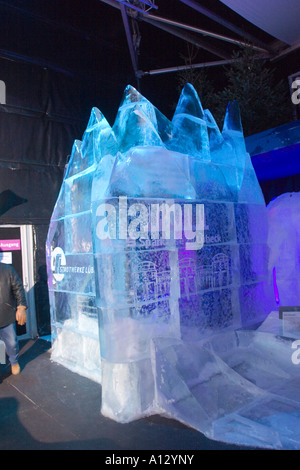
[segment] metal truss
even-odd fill
[[[236,35],[234,36],[208,31],[201,28],[186,24],[156,15],[150,13],[150,10],[158,8],[153,0],[98,0],[119,9],[121,12],[124,25],[132,63],[137,81],[139,82],[140,78],[146,75],[152,75],[176,71],[192,67],[197,68],[214,67],[230,63],[232,62],[231,54],[222,47],[210,42],[209,38],[225,43],[229,43],[235,46],[249,47],[256,51],[258,58],[275,60],[283,55],[290,53],[290,49],[285,49],[285,44],[281,42],[278,44],[279,50],[275,47],[275,43],[271,46],[260,40],[253,35],[222,17],[214,12],[202,6],[198,0],[177,0],[196,12],[212,20]],[[209,52],[213,54],[219,60],[214,60],[200,64],[194,64],[183,66],[165,68],[147,71],[141,71],[138,67],[138,53],[140,38],[138,27],[138,22],[145,22],[172,35]]]

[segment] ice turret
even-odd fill
[[[100,348],[98,334],[98,321],[95,300],[95,280],[93,246],[91,226],[91,188],[95,169],[100,175],[100,168],[104,166],[102,161],[108,161],[109,151],[116,152],[115,146],[116,142],[108,122],[97,108],[93,107],[88,124],[81,141],[75,140],[69,163],[67,167],[59,196],[51,219],[51,223],[47,239],[47,258],[52,335],[53,344],[52,351],[52,358],[73,370],[97,381],[101,381]],[[105,184],[104,171],[101,172],[102,188]]]
[[[211,156],[214,157],[214,152],[218,150],[224,143],[224,138],[223,138],[219,128],[211,112],[207,109],[204,112],[204,118],[206,122],[209,136],[209,140]],[[221,163],[221,161],[216,160],[216,163]],[[221,153],[220,151],[220,155],[221,157]]]
[[[206,123],[204,117],[204,112],[198,96],[194,88],[189,84],[187,84],[182,91],[172,120],[173,130],[173,134],[171,142],[169,144],[169,148],[175,151],[187,154],[192,158],[196,158],[202,161],[206,162],[210,161],[209,143]]]

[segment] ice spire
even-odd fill
[[[227,108],[223,126],[223,133],[227,133],[231,131],[235,131],[240,132],[243,134],[243,131],[241,119],[239,105],[237,101],[231,101],[233,102],[229,102]]]
[[[64,177],[67,178],[72,176],[81,171],[82,159],[82,155],[81,150],[82,142],[79,140],[75,140],[72,149],[71,154],[67,168],[66,172]]]
[[[244,137],[239,105],[237,101],[233,101],[228,103],[228,104],[224,121],[222,133],[224,139],[232,143],[232,145],[236,148],[236,152],[245,154],[246,150]]]
[[[210,161],[209,141],[208,138],[207,126],[204,117],[204,112],[199,98],[196,91],[192,85],[187,83],[182,91],[172,120],[173,128],[173,138],[169,145],[169,148],[200,159],[203,161]]]
[[[157,123],[155,110],[153,105],[146,99],[132,86],[127,86],[124,92],[123,98],[120,106],[117,115],[113,128],[121,152],[125,152],[133,147],[143,145],[161,146],[163,144],[157,130]]]
[[[107,153],[111,146],[114,146],[115,140],[110,126],[106,119],[103,115],[98,108],[94,107],[91,112],[90,118],[86,129],[83,136],[82,143],[82,155],[85,160],[85,166],[87,167],[92,165],[96,163],[100,160],[102,154]]]
[[[194,87],[188,82],[184,87],[181,93],[174,115],[175,116],[179,114],[184,114],[198,118],[204,119],[204,112],[200,100],[196,91]]]
[[[206,122],[208,131],[210,148],[211,149],[211,153],[212,155],[212,151],[218,148],[224,143],[224,139],[216,122],[211,112],[207,109],[205,110],[204,111],[204,118]]]
[[[82,157],[84,160],[85,167],[89,167],[96,161],[95,148],[96,141],[95,137],[95,133],[97,132],[100,121],[101,123],[102,116],[99,110],[95,106],[91,112],[88,124],[83,136],[81,149],[82,153]]]
[[[118,124],[118,133],[117,135],[120,152],[124,153],[133,147],[142,146],[162,146],[163,144],[153,122],[144,111],[143,106],[137,104],[127,109],[127,113],[122,113],[122,120]]]

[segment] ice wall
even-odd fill
[[[269,260],[270,266],[270,271],[274,271],[274,287],[278,305],[281,306],[300,306],[300,193],[286,193],[281,195],[269,203],[267,207],[269,230],[268,241],[270,248],[270,256]]]
[[[92,234],[91,201],[91,193],[92,181],[101,153],[101,136],[106,135],[107,146],[111,145],[110,140],[106,134],[108,123],[97,108],[93,108],[87,128],[81,141],[75,141],[69,163],[67,167],[60,193],[53,212],[46,245],[51,318],[52,348],[52,359],[81,374],[99,382],[101,381],[101,368],[97,309],[95,299],[95,278]]]

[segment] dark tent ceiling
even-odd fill
[[[108,97],[109,91],[117,93],[129,83],[139,88],[151,100],[155,94],[172,97],[171,89],[176,89],[175,72],[186,67],[189,47],[193,49],[193,63],[195,67],[205,67],[220,75],[221,66],[232,60],[232,53],[242,44],[246,44],[257,52],[258,56],[270,59],[276,66],[279,59],[288,57],[290,61],[296,60],[293,53],[297,52],[297,45],[288,44],[269,34],[238,14],[225,3],[230,4],[231,0],[149,0],[54,0],[50,1],[30,0],[0,0],[0,14],[2,26],[0,30],[0,58],[34,64],[47,68],[51,68],[70,75],[93,76],[99,89]],[[282,0],[272,0],[274,7],[269,15],[276,15],[276,4]],[[296,0],[285,0],[286,4]],[[120,101],[120,94],[116,99]]]

